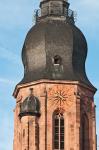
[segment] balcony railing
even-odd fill
[[[35,21],[38,22],[42,19],[46,17],[52,16],[61,17],[65,17],[68,22],[68,20],[71,21],[73,23],[75,23],[76,19],[76,13],[73,11],[69,9],[64,8],[66,9],[60,9],[62,8],[58,7],[54,6],[56,7],[46,7],[41,9],[35,10],[34,14],[35,12]]]

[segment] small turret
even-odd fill
[[[33,95],[33,89],[30,89],[30,94],[23,102],[23,104],[22,102],[20,108],[20,112],[19,116],[21,117],[30,115],[35,116],[39,116],[40,114],[40,104],[38,98]]]

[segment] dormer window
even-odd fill
[[[59,55],[55,55],[52,60],[53,65],[52,63],[53,67],[53,78],[58,79],[60,79],[62,77],[63,69],[62,59]]]
[[[61,57],[57,55],[54,57],[54,65],[61,65],[62,61]]]

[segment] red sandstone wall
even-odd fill
[[[84,112],[88,115],[89,123],[89,131],[90,145],[90,149],[88,150],[96,150],[96,145],[95,132],[96,134],[95,127],[95,115],[93,97],[94,93],[89,89],[75,83],[68,83],[64,82],[60,83],[54,83],[50,82],[52,83],[47,83],[35,84],[29,85],[20,89],[16,100],[17,104],[15,110],[15,116],[14,143],[14,150],[28,150],[28,131],[27,122],[30,121],[31,125],[29,131],[29,137],[30,135],[29,142],[29,150],[38,149],[35,145],[35,120],[32,116],[30,117],[24,117],[20,120],[19,116],[20,107],[19,107],[21,102],[29,95],[29,88],[33,88],[34,94],[36,96],[39,98],[41,107],[40,111],[41,115],[39,119],[38,118],[39,128],[39,150],[52,150],[53,148],[53,135],[52,120],[53,112],[58,109],[59,109],[64,112],[65,124],[65,146],[64,150],[81,150],[80,144],[80,134],[81,120],[81,116]],[[23,129],[25,129],[25,136],[23,139]],[[61,98],[61,102],[60,104],[60,100]]]

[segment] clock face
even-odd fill
[[[65,92],[66,91],[64,91],[60,89],[61,90],[55,91],[55,92],[53,96],[54,100],[57,101],[57,100],[62,101],[66,101],[67,97],[68,98]]]
[[[49,99],[53,104],[54,106],[54,104],[59,106],[60,107],[64,106],[64,104],[66,108],[66,106],[70,106],[73,99],[73,93],[72,95],[73,89],[70,87],[58,86],[54,86],[54,88],[50,89],[48,97],[49,97]]]

